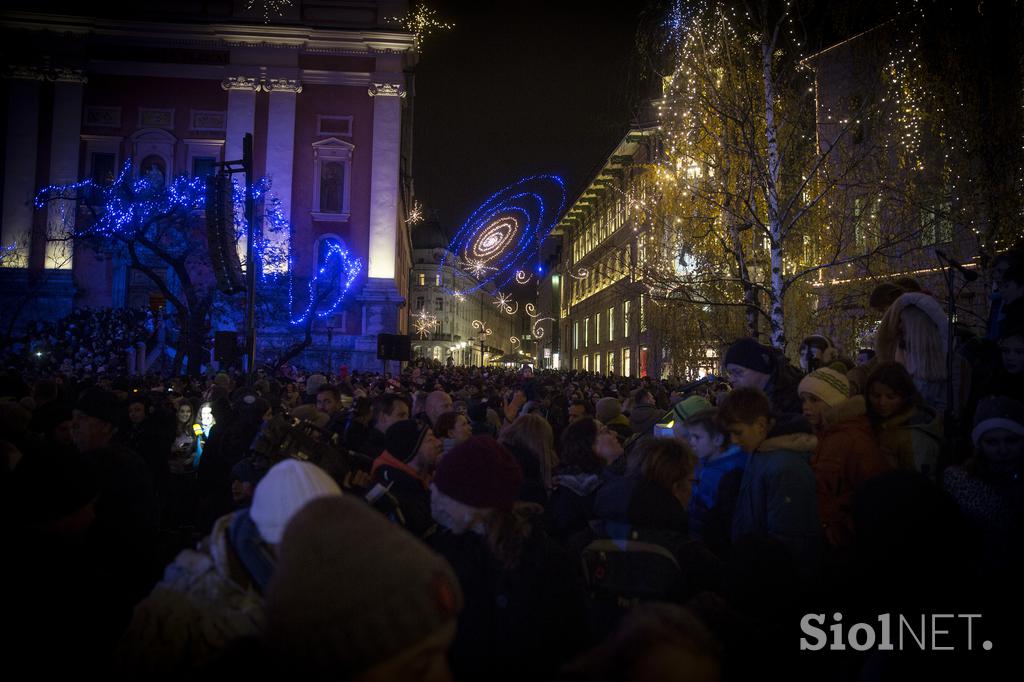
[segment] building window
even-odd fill
[[[614,340],[614,307],[608,308],[608,341],[610,342]]]
[[[627,300],[623,302],[623,324],[624,330],[623,335],[625,339],[628,339],[630,334],[630,301]]]
[[[584,320],[584,348],[589,347],[589,333],[590,319],[589,317]]]
[[[107,185],[112,183],[116,178],[117,169],[116,166],[116,154],[111,152],[94,152],[90,154],[90,176],[93,182],[99,185]]]
[[[416,300],[416,312],[424,309],[425,300],[423,296],[418,296]]]
[[[631,348],[622,348],[622,373],[623,377],[631,377]]]
[[[195,178],[207,178],[215,173],[215,164],[217,161],[216,157],[206,156],[194,156],[192,159],[192,176]]]
[[[352,135],[352,116],[333,116],[317,115],[317,135],[338,135],[348,137]]]
[[[614,375],[615,371],[615,352],[608,352],[607,357],[607,371],[609,375]]]
[[[572,368],[575,372],[579,370],[579,356],[574,356],[572,364]]]
[[[437,297],[435,300],[436,311],[443,312],[444,308],[444,299],[441,297]]]
[[[647,368],[649,353],[647,347],[641,347],[640,349],[638,361],[638,377],[643,378],[648,376],[648,366]]]
[[[574,321],[573,330],[573,349],[579,349],[579,323]]]
[[[436,362],[441,360],[442,348],[439,346],[433,346],[433,358]]]
[[[590,356],[586,354],[583,357],[583,371],[590,372]]]
[[[594,353],[594,367],[595,373],[600,374],[602,373],[602,357],[600,353]]]
[[[641,294],[640,299],[640,331],[641,333],[645,332],[647,328],[646,311],[645,294]]]
[[[439,274],[435,274],[435,286],[441,286],[441,275]]]
[[[422,287],[425,286],[425,274],[421,272],[421,273],[418,274],[418,285]]]
[[[347,221],[349,217],[350,170],[354,146],[336,138],[329,139],[314,143],[313,218]]]
[[[599,345],[600,343],[601,313],[597,313],[595,317],[595,345]]]

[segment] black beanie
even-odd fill
[[[734,364],[765,374],[771,374],[774,369],[774,362],[771,354],[771,350],[760,344],[753,338],[747,337],[739,340],[732,344],[725,355],[724,365]]]
[[[418,421],[410,419],[398,422],[389,427],[385,435],[386,450],[394,457],[404,462],[409,462],[416,454],[426,434],[428,427],[422,426]]]

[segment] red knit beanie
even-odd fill
[[[491,508],[505,510],[510,509],[517,498],[523,478],[521,469],[515,458],[493,438],[486,436],[474,436],[445,453],[438,466],[433,482],[440,492],[461,503],[475,508]]]

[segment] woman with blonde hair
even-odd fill
[[[558,463],[555,455],[553,430],[547,420],[537,414],[526,414],[520,416],[513,422],[505,427],[499,435],[498,440],[515,457],[523,471],[524,479],[521,495],[522,499],[546,505],[549,491],[552,487],[552,470]]]
[[[876,337],[877,363],[896,361],[906,368],[924,401],[928,406],[941,413],[946,407],[947,397],[947,385],[948,321],[940,304],[930,295],[917,292],[901,294],[887,310],[880,324]]]

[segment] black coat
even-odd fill
[[[401,521],[407,530],[421,538],[430,534],[435,525],[431,514],[430,499],[430,491],[424,485],[421,479],[392,466],[381,465],[374,471],[373,482],[390,488],[390,492],[398,502],[402,517]]]
[[[492,553],[485,538],[470,531],[457,536],[447,531],[435,535],[428,541],[453,567],[464,594],[465,605],[459,617],[457,634],[450,651],[451,667],[456,680],[549,680],[560,667],[590,644],[583,584],[577,561],[545,534],[539,524],[535,524],[533,535],[527,542],[520,560],[514,568],[505,568]]]

